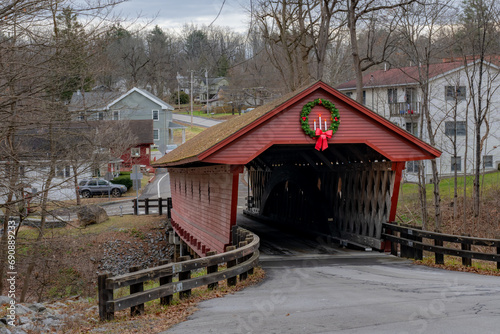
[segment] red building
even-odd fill
[[[273,220],[292,228],[350,240],[379,249],[385,248],[381,235],[381,223],[395,220],[401,175],[406,161],[434,159],[442,153],[416,137],[322,82],[316,82],[241,116],[209,128],[153,164],[156,167],[169,167],[172,198],[172,225],[182,240],[202,257],[209,250],[223,252],[231,242],[231,231],[236,222],[239,175],[246,169],[248,173],[249,192],[246,215]]]
[[[128,124],[132,138],[133,145],[127,149],[125,151],[121,156],[121,171],[130,171],[133,165],[139,165],[143,168],[153,172],[151,165],[151,146],[154,142],[153,137],[153,120],[127,120],[125,121],[109,121],[112,122],[122,122]]]

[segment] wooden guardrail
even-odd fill
[[[253,268],[258,265],[259,257],[259,236],[238,227],[237,239],[233,239],[234,246],[227,247],[227,252],[220,254],[210,252],[209,256],[197,259],[189,260],[189,255],[179,258],[183,262],[171,263],[164,263],[157,267],[140,270],[136,267],[130,268],[130,273],[112,277],[109,272],[98,275],[99,315],[101,321],[114,319],[114,312],[130,308],[132,315],[144,313],[144,303],[160,298],[160,304],[167,305],[171,303],[174,294],[178,292],[181,299],[188,297],[191,293],[191,289],[207,285],[210,289],[216,287],[219,281],[227,280],[228,285],[236,285],[237,275],[242,280],[246,279],[248,274],[253,273]],[[113,294],[115,290],[123,287],[130,287],[130,295],[114,299]],[[144,290],[144,283],[152,280],[159,280],[159,286],[148,290]],[[191,271],[198,270],[206,267],[207,274],[191,279]],[[227,263],[227,269],[219,271],[219,265]],[[174,282],[174,276],[178,276],[178,281]]]
[[[391,242],[391,253],[397,256],[397,244],[401,244],[401,251],[400,256],[409,258],[422,259],[422,252],[427,251],[435,253],[435,264],[444,264],[444,255],[450,255],[462,258],[463,265],[472,266],[472,259],[497,262],[497,269],[500,269],[500,239],[490,239],[465,236],[459,236],[434,232],[426,231],[413,227],[401,226],[394,223],[383,223],[383,229],[382,238]],[[471,250],[471,245],[497,248],[491,253],[476,252]],[[444,242],[460,244],[460,249],[447,247],[444,247]],[[423,239],[428,239],[433,240],[432,244],[423,243]],[[399,236],[395,235],[399,233]]]
[[[148,199],[149,198],[143,199],[133,199],[132,201],[133,203],[134,215],[139,215],[139,208],[144,208],[146,215],[149,215],[149,208],[158,208],[158,215],[162,215],[165,208],[167,211],[167,218],[171,218],[172,199],[169,196],[168,198]]]

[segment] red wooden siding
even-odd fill
[[[232,210],[233,175],[236,171],[227,165],[222,166],[193,168],[169,168],[172,203],[172,225],[179,235],[198,255],[202,256],[210,249],[222,253],[231,240],[231,226],[235,224],[235,218],[231,216]]]
[[[383,124],[361,112],[323,89],[318,89],[308,96],[299,100],[261,125],[256,127],[215,152],[201,159],[205,162],[213,163],[246,164],[268,148],[274,144],[315,144],[315,140],[304,134],[300,122],[300,114],[304,104],[317,98],[327,99],[334,103],[339,110],[341,121],[339,128],[332,138],[328,140],[329,145],[349,143],[365,143],[392,161],[402,161],[428,159],[435,157],[423,148]],[[328,110],[320,106],[316,106],[309,115],[309,123],[313,129],[313,120],[318,118],[318,114],[322,113],[322,121],[327,117],[329,127],[330,115]]]
[[[140,156],[131,156],[131,148],[127,149],[124,154],[120,157],[122,161],[123,159],[122,166],[122,170],[131,170],[132,166],[136,164],[141,165],[145,165],[148,169],[151,168],[150,163],[151,163],[150,144],[147,144],[142,144],[134,147],[140,149]]]

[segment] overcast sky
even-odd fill
[[[214,25],[223,26],[228,26],[240,32],[245,31],[248,21],[248,14],[242,6],[242,2],[247,4],[248,0],[225,0],[206,0],[129,0],[116,7],[116,11],[124,14],[130,17],[137,17],[139,13],[146,18],[157,17],[151,26],[157,25],[165,29],[169,28],[177,30],[186,23],[193,23],[199,25],[208,25],[216,18],[223,4],[222,12],[214,23]]]

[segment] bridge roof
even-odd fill
[[[366,144],[392,161],[403,161],[431,159],[441,156],[441,152],[388,120],[353,100],[321,81],[317,81],[242,115],[207,129],[168,154],[153,164],[156,167],[189,165],[199,163],[238,164],[246,164],[273,145],[297,145],[310,144],[313,148],[316,140],[303,133],[300,122],[300,113],[304,104],[317,98],[327,99],[334,103],[339,110],[341,121],[338,131],[328,141],[329,145],[342,144],[362,143]],[[324,108],[317,106],[311,112],[310,119],[319,112],[328,113]]]

